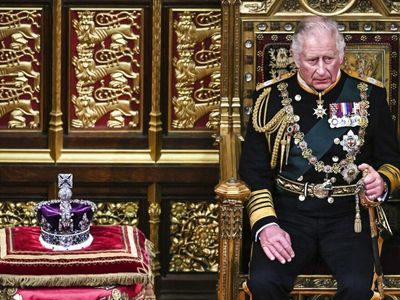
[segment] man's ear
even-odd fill
[[[289,50],[295,64],[297,68],[299,68],[298,57],[295,56],[291,48],[290,50]]]
[[[343,55],[342,55],[340,63],[343,64],[344,63],[344,59],[345,55],[347,49],[345,48],[344,47]]]

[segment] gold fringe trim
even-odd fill
[[[154,259],[156,257],[154,247],[154,245],[150,240],[146,239],[145,242],[145,247],[146,251],[148,254],[150,258],[150,259]]]
[[[154,285],[154,277],[153,272],[155,268],[154,260],[156,257],[155,249],[154,245],[150,240],[146,239],[145,242],[145,248],[147,253],[148,253],[150,261],[149,264],[148,277],[149,275],[148,281],[149,279],[148,284]]]
[[[22,288],[27,287],[36,287],[41,286],[54,287],[91,286],[118,285],[131,285],[137,283],[145,284],[152,283],[152,274],[128,273],[106,273],[104,274],[79,274],[57,275],[17,275],[1,274],[0,279],[0,285],[5,286],[18,286]]]

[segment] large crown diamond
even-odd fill
[[[58,174],[58,185],[59,191],[58,193],[59,199],[39,202],[36,208],[38,220],[41,227],[40,242],[46,248],[54,250],[75,250],[84,248],[92,244],[93,238],[90,232],[90,224],[97,206],[91,201],[71,199],[72,194],[73,178],[73,174]]]

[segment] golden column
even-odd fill
[[[250,195],[250,191],[244,183],[237,179],[238,167],[242,137],[241,130],[239,87],[238,78],[240,62],[240,36],[238,20],[240,4],[240,0],[222,0],[222,36],[221,59],[221,94],[220,115],[219,134],[218,139],[220,147],[220,184],[214,189],[219,199],[219,271],[218,300],[232,300],[237,299],[239,287],[239,270],[241,255],[242,233],[242,222],[243,204]]]
[[[220,231],[219,244],[219,272],[218,295],[218,300],[230,300],[237,299],[239,288],[239,273],[241,254],[242,232],[242,224],[243,202],[249,197],[250,192],[246,185],[236,179],[231,178],[218,186],[215,190],[219,199],[219,227]]]
[[[61,63],[62,57],[61,53],[62,35],[61,31],[62,9],[61,0],[53,1],[53,30],[52,34],[53,40],[52,44],[53,48],[53,66],[52,75],[53,81],[52,86],[52,111],[50,112],[49,133],[49,145],[51,158],[56,161],[60,158],[63,145],[63,127],[61,105]]]

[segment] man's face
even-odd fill
[[[326,31],[320,31],[316,30],[316,31],[311,32],[305,37],[302,50],[296,63],[302,78],[307,84],[317,90],[323,90],[327,88],[336,81],[338,72],[343,59],[339,57],[339,53],[336,47],[336,42],[334,34]]]

